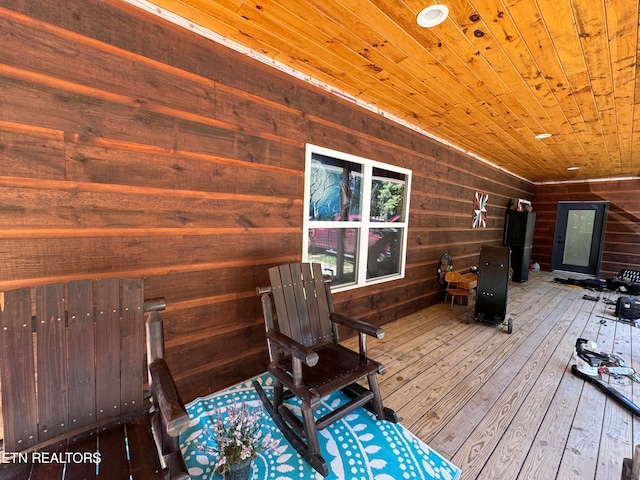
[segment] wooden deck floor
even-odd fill
[[[633,445],[640,443],[639,421],[599,390],[570,373],[576,338],[582,337],[597,342],[600,351],[620,355],[628,365],[640,370],[640,329],[615,321],[614,310],[604,299],[616,300],[620,295],[609,292],[600,293],[554,283],[552,278],[563,275],[540,272],[532,275],[527,283],[510,285],[507,312],[513,319],[513,334],[506,334],[506,328],[474,322],[466,323],[466,308],[462,306],[436,305],[385,326],[385,339],[369,343],[370,355],[385,364],[387,373],[380,378],[386,405],[396,410],[403,424],[430,446],[462,469],[462,479],[616,480],[620,479],[623,458],[632,456]],[[612,381],[617,389],[640,405],[640,386],[625,378]],[[584,295],[600,297],[598,301],[584,299]]]

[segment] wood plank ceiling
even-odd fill
[[[420,10],[437,2],[426,0],[153,0],[153,4],[359,99],[456,146],[532,182],[543,182],[640,176],[640,85],[637,78],[639,2],[635,0],[441,0],[449,9],[448,19],[434,28],[421,28],[415,20]],[[535,139],[540,133],[552,133],[551,138]]]

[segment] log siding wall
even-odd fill
[[[535,207],[537,213],[534,244],[532,252],[533,259],[539,263],[544,270],[550,270],[555,228],[555,224],[558,201],[580,202],[607,201],[609,205],[600,275],[602,279],[616,275],[622,269],[631,269],[640,270],[640,179],[631,179],[581,183],[568,183],[536,186]]]
[[[268,266],[301,259],[304,147],[307,142],[411,169],[413,176],[406,275],[405,279],[335,295],[338,309],[380,325],[443,299],[435,274],[440,256],[449,250],[458,269],[476,264],[482,244],[501,244],[504,212],[510,198],[533,198],[534,186],[275,70],[115,0],[67,0],[63,3],[0,0],[0,220],[4,227],[0,235],[0,290],[74,278],[143,276],[148,297],[161,296],[166,299],[165,326],[167,356],[185,400],[214,391],[264,370],[267,358],[263,323],[255,287],[266,283]],[[488,228],[471,230],[472,202],[475,190],[489,193]]]

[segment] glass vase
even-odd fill
[[[248,480],[251,470],[252,458],[248,458],[238,463],[228,465],[228,470],[225,476],[225,480]]]

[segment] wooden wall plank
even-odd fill
[[[17,176],[31,178],[43,178],[55,180],[65,180],[65,156],[62,132],[36,128],[30,128],[24,129],[15,124],[11,124],[7,122],[0,122],[0,168],[5,176]]]
[[[156,190],[147,192],[124,188],[120,191],[102,191],[90,185],[65,187],[64,183],[58,183],[56,188],[38,188],[0,185],[0,191],[7,220],[14,228],[33,229],[115,229],[151,228],[155,229],[178,228],[206,228],[214,225],[218,228],[300,228],[302,219],[301,202],[282,198],[273,200],[268,196],[253,196],[218,193],[202,194],[198,191],[189,196]],[[291,184],[302,183],[297,179],[292,179]],[[154,204],[154,209],[150,212],[148,204]]]
[[[254,324],[243,328],[224,331],[216,326],[213,330],[203,330],[196,334],[179,339],[182,343],[178,344],[167,342],[165,354],[169,364],[179,372],[197,368],[208,363],[221,362],[227,358],[230,352],[241,354],[242,352],[261,351],[263,347],[264,326],[262,322],[258,324]]]
[[[67,179],[82,182],[103,183],[162,188],[170,190],[180,190],[186,186],[195,191],[227,193],[243,193],[250,192],[257,196],[272,196],[274,202],[280,198],[290,196],[292,191],[297,193],[302,187],[302,172],[299,165],[294,165],[295,169],[275,167],[268,164],[274,156],[299,157],[302,151],[285,148],[282,144],[269,146],[270,156],[257,158],[251,162],[235,159],[232,150],[224,151],[221,145],[217,145],[218,151],[216,155],[200,155],[185,151],[167,151],[163,149],[142,149],[98,139],[88,139],[80,143],[67,144],[68,161],[67,170]]]
[[[135,236],[127,237],[78,237],[73,244],[64,238],[48,238],[0,240],[0,251],[12,252],[5,259],[5,264],[0,276],[0,282],[23,278],[66,276],[89,273],[97,275],[101,272],[161,269],[167,274],[174,266],[208,264],[222,260],[239,259],[249,257],[255,260],[284,257],[292,251],[301,252],[301,240],[288,233],[240,234],[233,232],[232,234],[191,236],[178,233],[174,236],[162,237]],[[29,262],[25,265],[24,259],[28,254]]]

